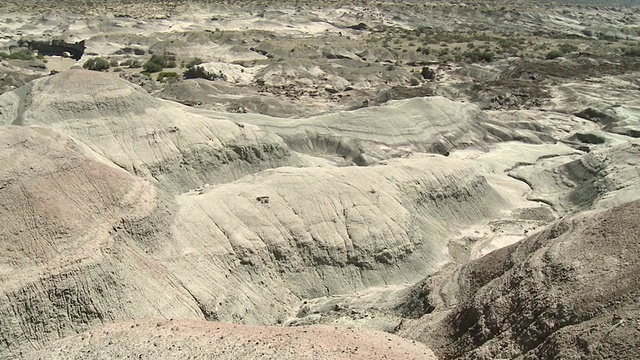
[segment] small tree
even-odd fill
[[[152,73],[160,71],[165,68],[174,68],[178,66],[175,60],[175,56],[171,55],[166,56],[164,55],[158,55],[154,54],[149,61],[148,61],[143,65],[144,71],[148,73]]]
[[[154,63],[161,66],[161,68],[163,68],[167,66],[167,60],[165,56],[160,55],[156,55],[154,54],[149,61],[149,62]]]
[[[163,66],[155,62],[147,61],[143,66],[144,72],[151,73],[153,73],[158,72],[163,70]]]
[[[221,73],[218,74],[206,71],[203,67],[199,66],[192,66],[185,71],[183,75],[185,79],[191,79],[200,78],[210,80],[223,79],[223,80],[227,77]]]
[[[110,67],[109,61],[101,57],[96,57],[98,58],[93,58],[88,60],[83,64],[83,68],[90,70],[97,71],[103,71],[109,69]]]

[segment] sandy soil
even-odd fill
[[[258,327],[219,323],[172,320],[150,321],[141,320],[134,322],[108,325],[55,343],[46,349],[28,355],[33,359],[77,359],[89,357],[95,359],[128,358],[134,359],[145,358],[171,359],[176,357],[199,359],[369,359],[417,359],[430,360],[435,358],[432,352],[424,345],[418,342],[404,339],[389,334],[377,332],[367,332],[339,327],[302,327],[292,328]]]

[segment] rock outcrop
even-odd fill
[[[640,203],[636,201],[596,214],[583,215],[561,221],[519,243],[497,251],[461,267],[448,269],[427,279],[416,286],[401,309],[404,314],[417,320],[405,321],[398,334],[422,341],[431,346],[441,359],[491,359],[496,358],[538,359],[561,358],[630,359],[640,356],[640,333],[637,329],[640,310],[638,303],[640,284],[639,248],[636,240],[640,234],[636,221],[640,213]]]

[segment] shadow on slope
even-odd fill
[[[469,264],[434,275],[416,286],[400,312],[417,320],[406,321],[400,330],[400,335],[420,340],[433,347],[437,354],[443,359],[469,359],[516,358],[539,359],[557,358],[630,359],[639,357],[640,334],[636,328],[640,311],[638,305],[640,282],[640,249],[636,240],[640,235],[640,229],[636,224],[640,211],[640,202],[635,201],[595,215],[585,215],[561,221],[519,243],[494,252]]]

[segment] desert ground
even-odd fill
[[[355,1],[311,1],[3,0],[0,5],[0,359],[636,359],[640,357],[640,6],[632,1]]]

